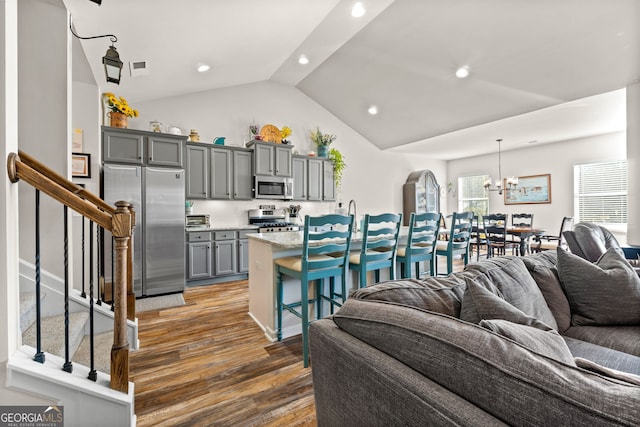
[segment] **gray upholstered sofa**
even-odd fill
[[[610,250],[595,264],[559,249],[523,257],[502,257],[469,264],[464,271],[447,277],[383,282],[355,291],[335,315],[312,324],[310,328],[311,363],[318,425],[323,426],[429,426],[452,425],[475,426],[515,425],[530,426],[571,426],[640,425],[640,341],[640,280],[618,251]]]

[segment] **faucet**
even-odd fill
[[[355,199],[354,201],[353,199],[349,201],[348,210],[348,215],[352,214],[351,213],[351,208],[353,204],[353,210],[354,218],[356,222],[355,226],[355,230],[358,231],[357,214],[357,209]]]

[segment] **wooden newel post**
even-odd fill
[[[114,338],[111,353],[111,388],[128,394],[129,354],[129,345],[127,337],[127,286],[128,266],[127,257],[132,227],[130,204],[119,200],[116,204],[116,210],[112,219],[112,234],[115,240],[114,304]]]

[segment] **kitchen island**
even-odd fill
[[[288,256],[301,255],[303,240],[303,231],[295,232],[259,233],[248,234],[249,244],[249,314],[264,332],[266,337],[271,341],[277,341],[277,323],[275,273],[274,260],[280,258]],[[301,324],[300,319],[285,310],[283,314],[283,323],[282,338],[290,337],[301,333]],[[284,302],[300,301],[300,287],[297,280],[285,277],[284,296]],[[351,252],[361,250],[362,232],[354,232],[352,239]],[[358,287],[357,273],[353,272],[348,275],[347,292]],[[400,234],[400,242],[406,241],[408,227],[402,227]],[[381,281],[389,278],[388,269],[381,271]],[[326,314],[329,314],[329,305],[325,303]],[[336,280],[336,288],[340,283],[339,276]],[[399,279],[399,267],[395,274]],[[311,304],[310,309],[314,309]],[[314,286],[313,282],[310,287]]]

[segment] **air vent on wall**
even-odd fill
[[[141,61],[130,61],[129,66],[130,72],[132,77],[148,75],[150,71],[150,64],[148,60],[143,60]]]

